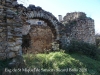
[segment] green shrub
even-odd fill
[[[50,70],[48,69],[58,70],[72,68],[72,69],[77,68],[75,69],[82,68],[87,69],[87,71],[83,72],[70,72],[72,73],[66,72],[59,72],[57,71],[53,73],[54,72],[42,72],[41,70],[40,74],[43,75],[99,75],[100,73],[100,61],[99,61],[92,59],[91,58],[84,55],[74,54],[72,54],[64,53],[62,50],[58,52],[51,52],[47,54],[38,54],[34,55],[34,54],[23,55],[25,62],[27,66],[27,68],[36,68],[40,69],[39,68],[43,70],[43,69],[46,70],[44,69]]]
[[[75,41],[71,41],[69,45],[64,47],[66,48],[65,51],[65,52],[72,53],[77,53],[86,55],[93,58],[96,57],[97,52],[97,48],[96,45],[83,42],[82,40],[81,42]]]

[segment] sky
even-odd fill
[[[87,15],[87,17],[92,17],[90,18],[94,19],[95,29],[95,33],[99,33],[100,35],[100,22],[99,24],[100,20],[100,0],[18,0],[18,3],[20,3],[27,7],[29,4],[33,4],[33,5],[42,7],[42,9],[43,9],[50,12],[57,18],[58,18],[58,15],[62,15],[63,17],[68,13],[77,11],[75,12],[85,12]]]

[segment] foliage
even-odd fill
[[[47,69],[47,70],[49,69],[58,70],[71,68],[71,69],[75,68],[76,69],[80,68],[89,69],[84,72],[72,72],[74,71],[67,73],[69,72],[58,72],[57,70],[56,75],[74,75],[72,74],[79,75],[88,75],[92,74],[99,75],[100,73],[100,68],[99,70],[100,66],[100,61],[95,60],[88,57],[84,55],[78,54],[69,54],[59,51],[61,52],[51,52],[48,54],[37,54],[35,55],[31,54],[27,54],[23,56],[26,62],[27,67],[30,68],[36,68]],[[42,74],[46,75],[54,75],[54,73],[50,72],[46,72]]]
[[[100,47],[100,39],[96,39],[96,45],[99,49]]]
[[[67,46],[65,46],[65,52],[74,53],[83,54],[93,58],[95,58],[97,54],[97,49],[96,45],[83,42],[82,40],[81,42],[75,41],[71,41],[69,45]]]
[[[8,65],[8,63],[12,60],[10,59],[6,59],[4,60],[0,60],[0,74],[2,74],[2,72],[5,68],[9,68]]]
[[[7,68],[8,67],[8,63],[12,60],[10,59],[6,59],[4,60],[0,60],[0,69]]]

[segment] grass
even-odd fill
[[[66,75],[67,70],[70,69],[71,69],[70,72],[72,72],[67,74],[68,75],[73,75],[72,73],[75,73],[77,75],[100,75],[100,62],[99,60],[95,60],[88,57],[84,55],[76,54],[69,54],[59,51],[61,52],[51,52],[48,54],[44,53],[46,54],[27,54],[23,55],[23,56],[25,60],[25,62],[28,68],[36,68],[47,69],[51,69],[55,70],[58,72],[55,74],[58,75]],[[65,68],[66,72],[65,73],[65,71],[61,73],[59,72],[58,71],[61,70],[61,69],[64,70]],[[48,74],[44,74],[47,75],[53,75],[50,73]]]

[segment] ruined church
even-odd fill
[[[37,52],[43,52],[46,50],[52,50],[55,45],[59,46],[59,43],[63,48],[63,45],[68,44],[69,44],[71,40],[83,41],[89,43],[94,44],[95,42],[95,36],[94,21],[92,18],[85,16],[87,15],[83,12],[77,12],[67,13],[64,17],[63,19],[61,15],[59,15],[59,20],[51,13],[42,9],[41,7],[37,7],[34,5],[29,5],[27,8],[22,5],[17,3],[17,0],[0,0],[0,60],[12,58],[16,57],[18,55],[22,55],[23,52],[28,52],[32,53]]]

